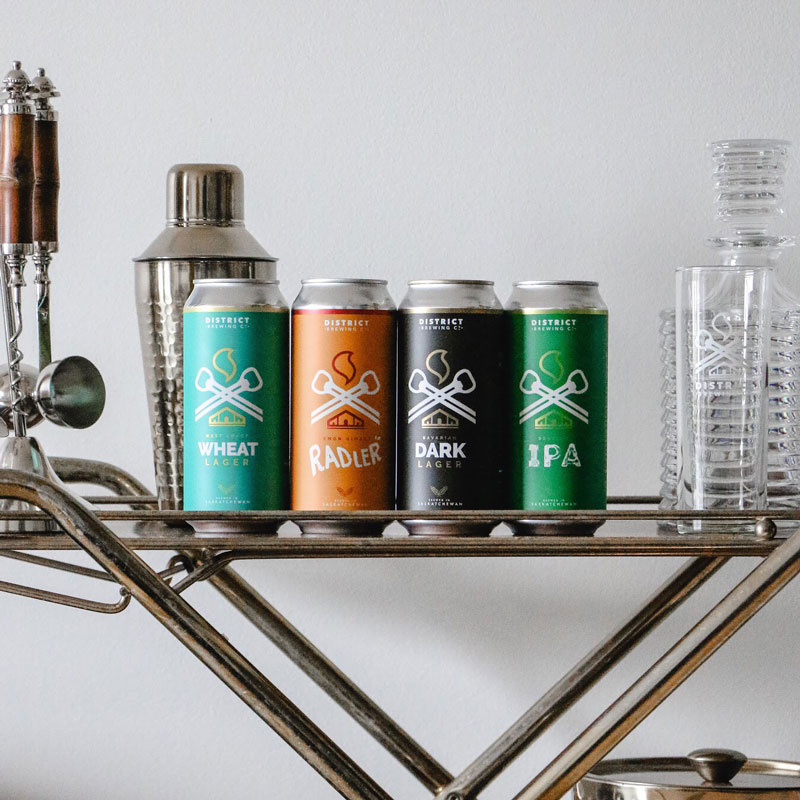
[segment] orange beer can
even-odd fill
[[[292,509],[322,511],[390,510],[394,508],[395,472],[395,422],[396,310],[384,280],[362,279],[302,280],[302,288],[292,307]],[[387,524],[352,520],[302,520],[297,523],[306,535],[379,535]]]

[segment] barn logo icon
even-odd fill
[[[534,426],[537,429],[546,429],[573,428],[572,418],[569,415],[559,409],[551,409],[535,419]]]
[[[360,429],[364,427],[364,419],[348,409],[344,409],[327,420],[327,428],[332,429]]]
[[[437,409],[421,419],[421,427],[424,429],[455,429],[459,427],[459,418],[443,409]]]
[[[209,416],[209,425],[213,427],[240,427],[245,425],[246,421],[243,415],[238,413],[228,406],[226,406],[217,412]]]

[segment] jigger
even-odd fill
[[[82,356],[72,356],[53,362],[43,368],[38,377],[33,398],[37,408],[45,418],[61,426],[77,429],[85,429],[94,424],[100,417],[104,408],[106,395],[104,382],[101,375],[92,362]]]
[[[23,395],[21,407],[25,415],[28,429],[46,419],[60,426],[76,429],[86,429],[98,420],[104,408],[106,392],[102,376],[92,362],[80,356],[71,356],[47,365],[40,373],[31,365],[22,363],[20,388]],[[0,436],[5,436],[13,428],[11,387],[8,371],[6,367],[0,371]]]

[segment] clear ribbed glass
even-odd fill
[[[771,329],[772,269],[764,267],[734,266],[715,266],[679,268],[676,277],[676,319],[681,321],[676,330],[677,439],[680,444],[677,461],[678,477],[677,507],[683,510],[755,510],[767,507],[767,427],[765,423],[768,406],[767,376]],[[678,522],[678,530],[685,532],[732,531],[732,520]],[[753,522],[737,524],[736,531],[753,530]]]
[[[789,143],[782,140],[727,140],[709,145],[714,161],[714,181],[720,234],[707,241],[717,252],[720,265],[778,266],[780,255],[795,242],[793,238],[774,235],[770,230],[782,214],[781,202]],[[780,508],[800,508],[800,301],[782,285],[779,272],[773,283],[771,342],[769,363],[768,454],[768,497],[770,506]],[[675,356],[676,352],[674,308],[661,312],[659,320],[662,390],[661,508],[676,508],[677,418]]]

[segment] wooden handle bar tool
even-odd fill
[[[34,181],[33,160],[34,116],[28,97],[30,82],[19,62],[13,62],[13,66],[3,80],[3,102],[0,106],[0,250],[3,256],[5,279],[1,290],[11,390],[13,428],[16,436],[25,437],[27,429],[21,384],[21,368],[22,356],[18,344],[22,329],[21,290],[24,285],[23,272],[27,255],[33,252],[33,215],[32,211]]]
[[[58,200],[60,184],[58,156],[58,130],[57,113],[50,104],[50,99],[61,95],[41,67],[31,82],[30,96],[34,104],[34,129],[33,152],[34,176],[33,199],[33,261],[36,269],[35,278],[37,293],[37,313],[39,348],[39,369],[44,369],[52,360],[50,321],[49,269],[52,254],[58,251]]]

